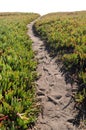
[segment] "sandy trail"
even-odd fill
[[[37,85],[37,93],[38,99],[40,102],[42,106],[42,111],[39,115],[37,123],[34,129],[35,130],[80,130],[74,126],[72,122],[73,119],[76,114],[76,112],[73,107],[74,107],[74,103],[73,102],[68,105],[63,111],[62,109],[69,101],[71,97],[70,95],[71,93],[71,86],[70,84],[66,84],[64,76],[61,74],[59,66],[57,65],[55,61],[56,59],[49,56],[48,51],[46,50],[44,45],[45,43],[38,38],[38,37],[34,35],[33,30],[33,26],[34,22],[32,22],[32,23],[28,25],[28,30],[29,28],[28,34],[32,40],[33,42],[33,48],[37,53],[35,57],[37,58],[39,62],[38,66],[37,71],[41,76],[40,77],[37,81],[36,83]]]

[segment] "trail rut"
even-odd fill
[[[42,41],[41,41],[39,37],[35,36],[34,32],[33,31],[33,26],[34,22],[32,22],[32,23],[28,25],[28,34],[32,40],[33,42],[33,50],[37,52],[37,53],[35,56],[36,60],[37,58],[39,63],[38,66],[37,71],[40,75],[40,78],[36,81],[37,87],[37,97],[40,102],[40,103],[42,107],[42,112],[39,114],[38,119],[36,125],[33,129],[34,130],[79,130],[79,128],[77,128],[72,124],[74,123],[73,120],[76,114],[76,110],[74,110],[74,102],[72,102],[65,108],[64,107],[70,100],[71,98],[70,93],[71,95],[71,86],[70,84],[66,84],[64,76],[63,77],[59,67],[56,63],[56,58],[54,58],[50,57],[48,52],[45,47],[45,43]],[[65,109],[61,109],[63,108]]]

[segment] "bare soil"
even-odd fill
[[[74,108],[74,101],[71,100],[72,87],[74,88],[75,89],[77,87],[75,83],[73,86],[69,83],[68,84],[65,82],[65,78],[63,74],[61,73],[59,65],[56,62],[56,58],[52,58],[49,54],[45,47],[45,43],[38,37],[34,34],[33,27],[34,22],[32,22],[32,23],[28,25],[28,30],[29,28],[28,34],[32,40],[33,42],[33,49],[36,53],[35,57],[38,61],[39,62],[38,66],[37,71],[40,75],[40,78],[36,81],[37,89],[37,97],[42,107],[41,108],[41,113],[39,113],[38,119],[36,124],[33,130],[79,130],[79,129],[81,130],[81,128],[77,128],[75,124],[75,116],[77,115],[77,111]]]

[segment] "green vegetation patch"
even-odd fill
[[[29,38],[27,34],[26,35],[27,31],[26,25],[30,23],[30,22],[35,19],[40,15],[31,13],[30,14],[16,13],[6,13],[4,14],[0,14],[0,129],[3,130],[25,130],[29,127],[35,122],[38,111],[36,105],[35,94],[34,81],[36,78],[36,62],[34,59],[34,54],[32,48],[32,42]]]
[[[42,39],[46,41],[46,45],[48,49],[49,49],[51,53],[55,55],[60,54],[66,71],[71,72],[71,78],[72,76],[74,80],[76,79],[80,85],[80,93],[82,93],[83,97],[85,97],[81,99],[84,99],[86,98],[86,93],[85,89],[83,94],[83,86],[86,90],[86,12],[84,11],[82,12],[77,12],[71,13],[73,12],[65,13],[54,13],[48,14],[42,17],[34,24],[34,28],[37,34],[41,36]],[[85,100],[81,101],[83,102]],[[78,94],[80,95],[82,94]],[[79,97],[81,96],[77,96]]]

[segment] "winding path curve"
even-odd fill
[[[40,102],[42,106],[42,111],[39,115],[38,120],[36,126],[32,129],[35,130],[79,130],[79,128],[76,128],[71,122],[76,114],[76,112],[73,107],[74,107],[74,103],[73,102],[68,105],[64,110],[62,109],[69,101],[71,97],[69,94],[70,92],[71,94],[71,86],[70,84],[66,84],[64,76],[61,74],[59,66],[57,65],[55,61],[56,59],[49,56],[49,55],[46,49],[45,48],[45,43],[38,38],[38,37],[34,35],[33,28],[32,28],[35,21],[34,22],[30,22],[32,23],[28,25],[28,34],[32,40],[33,42],[33,50],[37,52],[36,56],[35,56],[38,60],[39,64],[38,65],[37,71],[40,75],[40,78],[36,81],[37,87],[37,91],[38,99]]]

